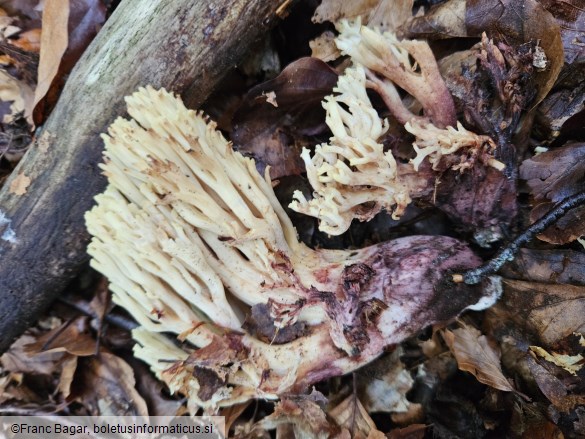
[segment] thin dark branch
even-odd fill
[[[475,269],[466,272],[462,274],[462,281],[469,285],[478,284],[487,276],[495,273],[507,262],[513,260],[516,254],[522,246],[531,240],[537,235],[541,233],[553,224],[570,210],[578,206],[585,204],[585,190],[566,198],[560,202],[552,209],[501,250],[491,259],[485,264]]]

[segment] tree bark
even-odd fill
[[[241,61],[251,43],[265,33],[277,19],[278,8],[287,1],[261,0],[217,0],[213,2],[186,0],[125,0],[118,7],[78,63],[68,80],[57,105],[33,145],[0,191],[0,352],[6,350],[14,339],[33,323],[78,271],[79,267],[87,260],[86,247],[89,237],[84,224],[83,214],[94,205],[93,197],[105,188],[106,183],[97,166],[101,160],[102,144],[100,136],[115,118],[125,112],[124,96],[148,84],[188,95],[187,103],[192,106],[200,105],[227,71]],[[12,181],[23,174],[31,181],[26,193],[18,196],[10,191]]]

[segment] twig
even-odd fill
[[[485,264],[475,269],[470,270],[461,274],[457,274],[452,277],[454,282],[463,282],[469,285],[479,284],[486,276],[496,273],[506,262],[513,260],[520,247],[531,240],[536,236],[552,225],[570,210],[585,203],[585,190],[574,195],[565,198],[546,214],[529,227],[522,233],[500,251],[490,260]]]

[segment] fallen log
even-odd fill
[[[104,189],[106,182],[96,165],[100,162],[103,145],[99,136],[124,110],[124,96],[147,84],[185,94],[188,104],[195,107],[202,103],[227,71],[241,61],[251,43],[265,33],[278,18],[280,12],[290,1],[277,2],[269,0],[219,0],[212,3],[183,0],[160,0],[156,1],[124,0],[117,8],[80,60],[68,80],[56,107],[27,153],[0,191],[0,352],[6,350],[15,338],[31,325],[75,275],[82,264],[87,261],[86,246],[89,239],[82,216],[94,204],[93,197]],[[15,189],[20,181],[31,183]]]

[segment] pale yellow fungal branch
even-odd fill
[[[478,158],[487,164],[501,171],[505,168],[504,164],[493,158],[493,153],[496,147],[494,141],[488,136],[476,134],[466,129],[458,122],[457,129],[449,126],[445,129],[440,129],[429,123],[423,125],[417,121],[413,121],[405,123],[405,129],[416,137],[413,147],[417,156],[410,161],[417,172],[422,162],[428,158],[433,170],[444,170],[448,168],[462,172],[473,166]],[[454,154],[461,151],[463,154]]]
[[[396,86],[401,88],[419,101],[423,108],[426,120],[441,128],[456,125],[456,113],[453,100],[440,74],[436,60],[429,46],[425,41],[415,40],[398,40],[393,32],[383,32],[361,25],[361,19],[355,21],[341,20],[336,27],[340,33],[336,40],[337,47],[345,54],[350,56],[354,64],[361,64],[366,70],[369,81],[368,85],[379,93],[393,115],[402,124],[419,117],[411,112],[404,104],[398,93]]]
[[[262,179],[252,160],[239,154],[201,114],[187,109],[175,95],[148,87],[126,99],[132,120],[117,119],[105,137],[104,172],[110,182],[105,192],[96,197],[97,204],[85,217],[92,240],[88,248],[92,266],[109,278],[114,302],[126,309],[140,325],[133,333],[136,353],[172,391],[186,395],[192,414],[202,407],[209,412],[254,398],[275,399],[288,392],[300,392],[323,379],[348,373],[378,357],[387,345],[400,342],[423,326],[452,317],[479,300],[491,304],[496,298],[483,299],[480,291],[458,283],[455,299],[439,304],[437,286],[446,272],[476,265],[481,261],[462,243],[452,238],[436,236],[407,237],[358,250],[313,250],[298,241],[291,222],[276,199],[268,173]],[[339,84],[339,95],[328,98],[328,122],[335,133],[331,145],[324,145],[316,159],[305,158],[311,167],[313,183],[321,184],[327,197],[334,189],[348,194],[344,200],[357,207],[369,200],[379,202],[364,189],[362,198],[355,186],[377,185],[375,197],[391,196],[398,207],[406,205],[408,193],[399,186],[400,165],[377,142],[387,128],[367,101],[364,71],[356,67]],[[358,213],[340,210],[344,202],[332,206],[333,226]]]
[[[320,222],[319,229],[335,236],[347,230],[355,217],[366,222],[382,209],[393,211],[393,217],[399,217],[410,202],[409,188],[398,178],[398,164],[389,150],[385,152],[382,144],[378,141],[388,129],[387,121],[381,120],[367,96],[365,71],[359,64],[347,70],[339,79],[333,95],[327,96],[323,104],[327,114],[326,122],[334,135],[328,144],[317,145],[312,158],[308,149],[304,149],[301,156],[305,162],[308,179],[314,191],[313,198],[308,201],[300,191],[295,191],[293,202],[288,206],[296,211],[319,218]]]

